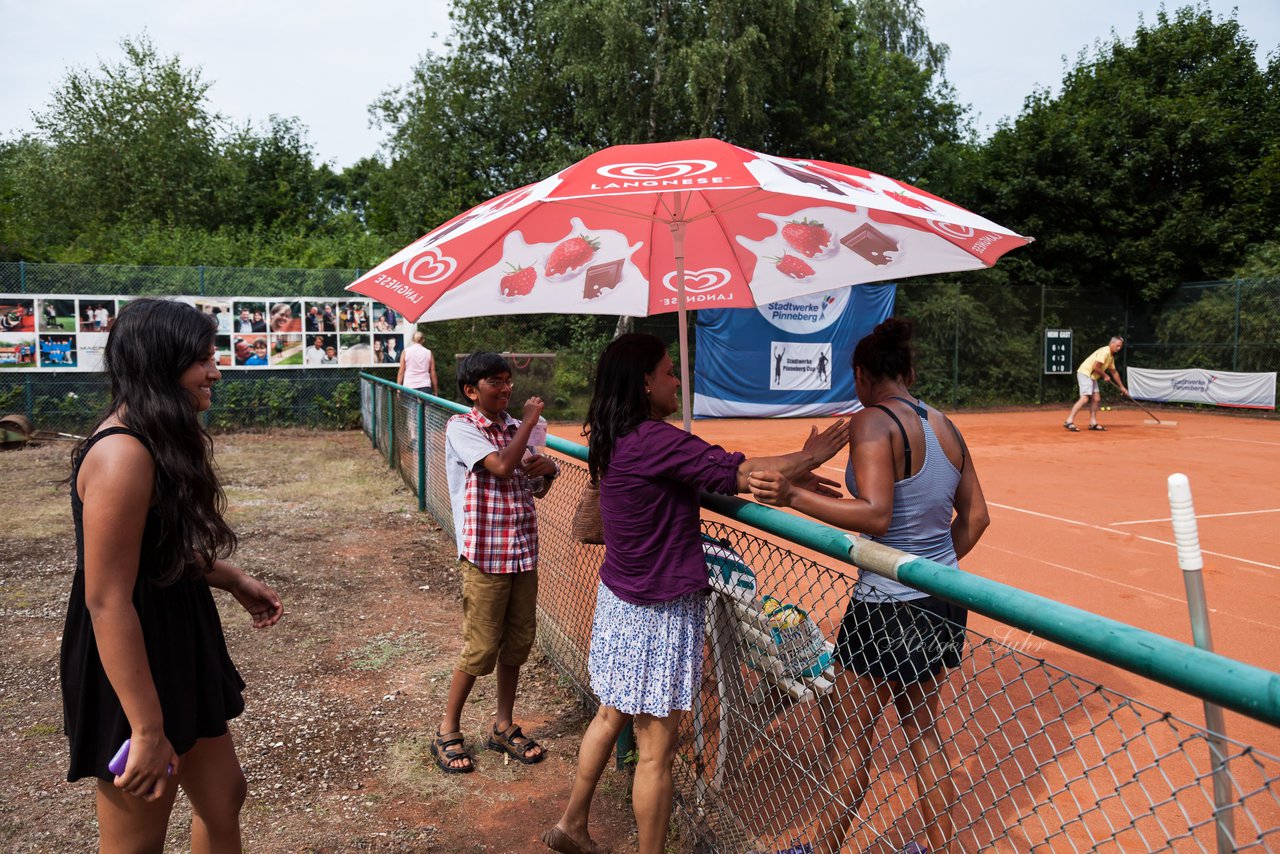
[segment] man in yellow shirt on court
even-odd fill
[[[1099,348],[1084,360],[1077,369],[1077,377],[1080,395],[1064,424],[1064,428],[1073,432],[1079,432],[1074,422],[1076,415],[1086,403],[1090,403],[1090,421],[1089,430],[1102,431],[1106,429],[1096,421],[1100,403],[1099,380],[1104,379],[1109,374],[1112,380],[1127,398],[1129,393],[1115,366],[1115,355],[1123,348],[1124,340],[1119,336],[1113,336],[1108,345]]]

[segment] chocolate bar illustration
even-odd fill
[[[891,238],[869,224],[865,223],[840,239],[840,243],[873,264],[878,266],[890,263],[893,259],[886,256],[886,252],[896,252],[899,248],[897,243]]]
[[[843,196],[843,192],[831,182],[811,172],[794,167],[774,163],[775,167],[790,177],[803,183],[811,184],[825,191],[838,195]]]
[[[583,294],[584,299],[594,299],[617,286],[621,279],[624,260],[620,259],[589,266],[585,272]]]
[[[462,217],[442,230],[431,236],[431,240],[426,245],[434,245],[442,241],[448,235],[471,220],[476,218],[480,214],[474,213]]]

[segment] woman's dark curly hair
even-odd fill
[[[666,345],[656,336],[643,333],[629,333],[620,336],[607,345],[602,354],[597,368],[593,393],[582,434],[588,437],[588,467],[592,483],[598,483],[606,470],[616,441],[651,417],[651,406],[645,391],[645,375],[653,372],[667,351]]]
[[[876,326],[873,331],[857,343],[852,359],[852,368],[861,368],[869,377],[877,378],[900,379],[909,386],[914,380],[914,354],[911,342],[914,332],[914,322],[909,319],[891,317]]]
[[[160,522],[156,553],[143,556],[155,569],[151,580],[160,585],[171,584],[183,577],[196,577],[212,568],[215,559],[231,555],[238,539],[222,517],[227,503],[213,466],[212,441],[199,420],[195,401],[179,383],[180,376],[195,362],[209,358],[215,343],[217,319],[185,303],[146,297],[128,302],[120,311],[106,342],[104,360],[111,387],[111,402],[103,419],[113,415],[144,438],[156,462],[152,511]]]

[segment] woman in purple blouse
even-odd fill
[[[606,553],[601,566],[589,661],[590,684],[602,703],[582,739],[574,786],[564,816],[542,836],[549,848],[566,854],[591,854],[600,850],[591,840],[587,827],[593,794],[620,731],[633,720],[639,756],[632,790],[640,854],[656,854],[663,849],[672,806],[672,764],[681,712],[691,710],[701,671],[706,597],[709,587],[700,540],[699,491],[734,494],[747,491],[748,474],[758,470],[778,471],[796,487],[835,496],[835,484],[812,471],[835,455],[847,442],[847,424],[841,419],[821,433],[814,427],[801,450],[781,456],[750,459],[709,443],[665,421],[679,409],[679,381],[664,343],[653,335],[623,334],[606,347],[599,364],[585,429],[588,436],[590,475],[599,486]]]

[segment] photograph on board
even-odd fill
[[[34,333],[7,333],[0,332],[0,370],[7,369],[32,369],[36,367],[36,337]]]
[[[56,335],[40,334],[38,338],[39,360],[39,367],[52,369],[63,368],[78,368],[78,354],[75,335]]]
[[[272,366],[298,366],[303,364],[304,354],[303,334],[273,334],[269,336],[270,348],[270,362]]]
[[[38,299],[39,331],[44,332],[76,332],[77,324],[75,299],[47,298]]]
[[[275,334],[288,333],[299,333],[303,331],[303,325],[302,304],[300,300],[283,300],[269,302],[268,331]]]
[[[0,301],[0,334],[30,333],[36,331],[35,300],[12,297],[2,297]]]
[[[339,338],[339,364],[343,366],[369,366],[373,364],[370,336],[366,334],[341,334]]]

